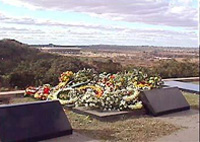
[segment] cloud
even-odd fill
[[[0,25],[0,31],[3,33],[7,32],[5,33],[19,34],[28,34],[26,33],[30,34],[28,33],[35,34],[42,34],[46,32],[43,31],[38,29],[22,28],[8,27],[1,27]]]
[[[39,19],[28,17],[14,17],[6,15],[0,12],[0,19],[2,23],[11,24],[24,25],[31,26],[29,25],[38,26],[52,26],[66,28],[72,28],[70,27],[79,28],[93,29],[106,30],[122,30],[124,29],[116,26],[114,27],[107,26],[96,24],[92,24],[84,22],[78,22],[80,23],[74,22],[61,22],[53,20],[47,19]]]
[[[33,5],[26,2],[25,2],[18,0],[0,0],[3,2],[7,4],[19,7],[25,7],[30,9],[33,10],[39,9],[39,7]]]
[[[170,30],[166,30],[158,28],[131,27],[121,26],[109,26],[97,24],[91,24],[82,22],[82,23],[65,22],[57,21],[49,19],[42,19],[27,17],[12,17],[0,12],[0,18],[1,22],[0,29],[0,38],[13,38],[23,42],[32,44],[39,43],[43,44],[46,43],[67,44],[71,45],[76,44],[110,44],[133,45],[153,45],[176,46],[185,46],[183,47],[192,46],[197,46],[197,35],[194,30],[174,31]]]
[[[194,32],[180,32],[164,30],[152,29],[131,29],[127,28],[120,31],[116,31],[108,30],[110,31],[94,30],[83,30],[63,29],[57,30],[54,28],[49,27],[48,29],[38,28],[39,29],[31,28],[18,28],[10,26],[0,26],[0,38],[13,38],[23,42],[33,44],[40,43],[42,44],[47,43],[64,44],[75,45],[79,44],[83,45],[94,44],[101,44],[136,45],[143,45],[178,46],[188,47],[193,46],[197,46],[197,34]]]
[[[63,28],[67,30],[72,34],[81,34],[85,33],[90,34],[97,34],[97,32],[103,34],[107,34],[110,32],[114,32],[133,33],[144,33],[146,32],[148,34],[160,34],[164,33],[163,37],[164,36],[167,34],[173,34],[171,35],[178,34],[183,34],[188,35],[186,34],[192,35],[190,34],[195,32],[192,30],[184,31],[180,32],[182,31],[176,32],[178,31],[172,31],[156,28],[150,28],[144,29],[144,27],[130,28],[123,26],[112,26],[96,24],[92,24],[83,22],[78,23],[76,22],[64,22],[47,19],[39,19],[28,17],[14,17],[8,16],[4,14],[0,13],[0,19],[2,23],[9,24],[21,25],[32,26],[38,26],[39,29],[41,26],[48,27],[61,27],[63,30]],[[75,27],[78,30],[74,30]]]
[[[197,46],[198,39],[197,32],[198,16],[197,9],[191,6],[192,0],[187,0],[187,2],[180,3],[185,0],[171,0],[169,3],[164,0],[117,0],[113,1],[105,0],[83,0],[79,1],[71,0],[39,0],[13,0],[9,1],[3,0],[3,1],[16,6],[22,7],[26,7],[33,10],[41,9],[57,11],[57,10],[64,11],[71,11],[86,14],[95,17],[99,20],[103,18],[115,21],[116,25],[114,25],[104,23],[98,24],[92,21],[88,23],[87,19],[82,21],[61,21],[53,19],[42,19],[33,16],[29,17],[8,15],[9,11],[2,13],[0,10],[0,19],[1,23],[0,28],[0,38],[14,38],[23,42],[35,44],[37,43],[74,44],[110,44],[133,45],[148,45],[181,46],[187,47],[188,46]],[[144,23],[148,25],[136,26],[130,24],[132,23]],[[118,22],[119,21],[131,22],[127,26],[126,23]]]
[[[198,20],[197,21],[198,10],[190,6],[193,0],[172,0],[168,2],[164,0],[117,0],[113,1],[109,0],[83,0],[79,1],[75,0],[21,0],[12,0],[12,4],[16,2],[19,6],[21,5],[25,7],[29,7],[31,6],[35,8],[49,9],[65,11],[69,11],[80,12],[88,14],[102,18],[113,20],[118,20],[132,22],[140,22],[148,24],[161,25],[174,26],[189,27],[193,27],[197,28]],[[2,0],[5,2],[7,0]]]

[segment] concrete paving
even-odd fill
[[[76,132],[72,132],[74,133],[71,135],[60,137],[52,139],[41,141],[42,142],[99,142],[101,141],[95,140],[93,139],[80,134]]]
[[[163,81],[181,81],[186,82],[199,81],[199,77],[187,77],[183,78],[171,78],[163,79]]]
[[[154,118],[156,119],[171,123],[172,124],[184,127],[184,128],[170,135],[159,138],[155,141],[153,142],[199,142],[199,112],[200,111],[191,109],[191,110],[179,112],[162,116]]]
[[[177,81],[164,81],[164,85],[166,86],[173,87],[177,87],[182,90],[185,91],[196,93],[199,93],[199,85],[190,83],[183,82]]]

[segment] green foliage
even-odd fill
[[[24,71],[19,71],[17,72],[12,72],[10,75],[10,80],[9,82],[11,87],[17,87],[15,86],[22,88],[27,87],[27,85],[34,85],[33,79],[34,81],[34,74],[30,73],[32,72]]]
[[[196,63],[192,63],[192,62],[188,60],[182,61],[184,62],[179,62],[173,59],[171,60],[164,60],[159,62],[158,65],[154,65],[156,66],[150,68],[148,67],[143,67],[129,66],[124,69],[128,70],[139,69],[141,71],[151,76],[156,76],[158,75],[162,77],[163,78],[170,78],[187,77],[195,77],[199,76],[199,65]]]
[[[115,73],[121,71],[122,71],[122,65],[120,63],[116,63],[111,60],[107,60],[109,61],[92,61],[92,65],[94,66],[96,71],[100,73],[102,72],[106,72]]]
[[[184,77],[188,77],[199,76],[199,65],[195,63],[193,63],[187,60],[183,62],[179,62],[175,60],[170,60],[166,61],[161,61],[158,66],[157,66],[153,69],[155,73],[156,73],[163,77],[164,78],[169,78]]]

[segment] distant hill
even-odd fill
[[[17,67],[19,63],[26,60],[30,60],[34,58],[39,52],[40,51],[36,49],[32,49],[28,48],[28,45],[22,43],[15,40],[9,39],[0,40],[0,74],[1,75],[6,74],[4,73],[12,71],[15,67]]]
[[[124,45],[106,45],[102,44],[94,45],[58,45],[50,43],[48,44],[40,44],[30,45],[30,47],[37,48],[47,47],[50,48],[62,47],[67,48],[77,47],[80,48],[84,50],[107,50],[124,51],[128,50],[127,51],[133,50],[138,51],[143,51],[150,50],[148,51],[157,50],[161,50],[159,51],[168,50],[174,50],[189,51],[193,51],[198,52],[198,48],[196,47],[174,47],[158,46],[142,45],[132,45],[128,46]]]
[[[48,83],[49,82],[53,84],[56,84],[58,80],[58,76],[64,71],[68,70],[77,71],[84,68],[85,67],[89,67],[89,65],[83,62],[78,59],[71,57],[65,57],[41,52],[37,49],[33,48],[29,48],[30,46],[26,44],[24,44],[15,40],[9,39],[0,40],[0,86],[11,85],[11,87],[17,86],[21,88],[26,87],[26,85],[40,85],[44,83]]]
[[[49,44],[37,44],[33,45],[33,44],[29,46],[32,47],[39,48],[43,47],[47,47],[52,48],[50,47],[54,48],[59,47],[65,47],[66,48],[71,47],[69,48],[73,47],[77,47],[82,48],[90,47],[91,46],[77,45],[56,45],[51,43]]]
[[[3,58],[7,60],[8,59],[12,59],[12,60],[17,58],[19,59],[23,59],[28,56],[28,54],[34,55],[38,53],[40,51],[36,49],[27,48],[30,46],[26,44],[24,44],[15,40],[9,39],[3,39],[5,40],[0,40],[0,50],[1,50],[0,54],[0,58]]]

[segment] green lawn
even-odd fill
[[[190,104],[191,108],[198,109],[199,109],[199,95],[197,94],[185,92],[182,92],[189,104]]]
[[[197,84],[199,85],[199,81],[195,81],[190,83]]]

